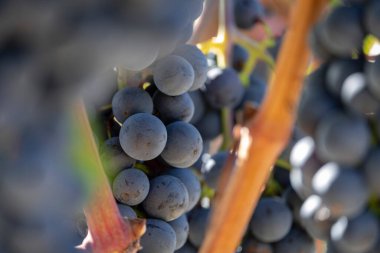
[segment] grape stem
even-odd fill
[[[124,220],[121,216],[119,212],[101,162],[97,147],[93,135],[85,107],[84,103],[81,99],[75,106],[74,112],[80,133],[81,140],[76,140],[83,142],[83,146],[87,149],[85,153],[91,156],[93,167],[91,173],[92,187],[90,187],[90,195],[85,205],[84,210],[89,230],[89,232],[82,244],[77,248],[84,252],[99,253],[122,253],[126,252],[133,253],[139,249],[138,239],[145,231],[145,221],[140,219],[130,220]]]
[[[269,178],[272,166],[287,143],[295,120],[296,110],[301,92],[303,79],[308,65],[309,57],[309,50],[307,44],[307,36],[311,27],[319,16],[328,0],[297,0],[294,5],[291,20],[277,63],[276,72],[271,80],[268,93],[260,110],[253,120],[249,121],[246,127],[242,128],[240,132],[241,139],[236,152],[237,157],[234,169],[226,168],[231,173],[222,195],[218,195],[209,225],[205,240],[199,253],[233,253],[239,245],[264,186]]]

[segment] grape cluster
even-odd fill
[[[290,175],[291,184],[299,199],[295,209],[298,213],[299,221],[313,238],[326,241],[328,245],[328,252],[335,253],[341,252],[358,253],[378,252],[380,237],[379,219],[376,207],[379,196],[377,180],[379,171],[377,160],[378,154],[378,116],[380,103],[378,74],[380,69],[380,58],[371,56],[365,45],[370,35],[380,37],[378,13],[380,1],[375,0],[367,1],[346,1],[326,14],[316,25],[310,36],[310,43],[315,56],[322,62],[320,67],[307,77],[304,91],[299,108],[298,124],[307,135],[296,143],[291,152],[290,160],[292,167]]]
[[[200,158],[204,145],[202,135],[193,122],[199,106],[193,98],[193,94],[203,93],[209,70],[206,57],[197,47],[185,43],[193,33],[187,29],[201,13],[203,6],[203,0],[181,1],[162,0],[148,3],[137,1],[129,1],[136,11],[149,12],[145,14],[130,13],[135,26],[141,25],[140,29],[144,30],[153,27],[158,30],[157,35],[165,41],[153,61],[141,68],[130,68],[125,65],[117,65],[133,74],[139,73],[137,82],[121,81],[112,76],[106,80],[110,91],[116,90],[113,95],[99,101],[93,100],[89,101],[88,106],[96,109],[95,130],[100,146],[99,150],[114,196],[118,203],[119,209],[124,218],[132,219],[138,217],[147,219],[147,230],[141,239],[142,253],[171,253],[183,247],[187,241],[189,230],[187,213],[199,205],[201,194],[201,184],[198,175],[192,167]],[[87,229],[81,218],[78,222],[82,237]],[[227,103],[235,103],[236,98],[232,97]],[[142,15],[147,18],[139,25]],[[163,14],[166,18],[157,23]],[[196,117],[203,118],[203,112]],[[203,96],[199,101],[204,102]],[[177,40],[172,36],[179,36]]]

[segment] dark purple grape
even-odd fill
[[[339,218],[337,222],[332,226],[331,233],[331,238],[332,242],[337,249],[343,251],[341,252],[354,253],[365,252],[371,249],[376,244],[379,234],[379,226],[377,218],[372,214],[368,212],[365,212],[355,217],[351,218],[343,217]]]
[[[311,49],[314,56],[321,61],[325,62],[331,58],[331,54],[324,43],[322,38],[321,37],[321,31],[322,27],[321,23],[317,23],[313,28],[310,33],[309,36],[309,44]]]
[[[135,211],[130,206],[123,204],[117,204],[119,211],[121,215],[124,219],[133,219],[137,218],[137,215]]]
[[[294,221],[300,224],[301,224],[300,212],[301,206],[302,208],[303,201],[294,190],[290,187],[286,189],[283,194],[283,197],[289,208],[291,209],[293,216]]]
[[[127,169],[120,172],[113,181],[112,188],[114,196],[117,200],[124,204],[134,206],[140,204],[147,197],[150,187],[149,180],[145,173],[140,170],[133,168]]]
[[[177,253],[197,253],[197,249],[189,243],[186,243],[184,246],[176,251],[174,252]]]
[[[304,137],[295,144],[291,152],[290,157],[290,161],[292,168],[290,175],[291,179],[290,180],[294,190],[303,198],[305,198],[313,193],[312,188],[312,179],[316,173],[322,165],[322,162],[318,158],[315,153],[315,143],[311,137]]]
[[[379,101],[380,99],[380,75],[379,76],[380,70],[380,57],[377,57],[375,62],[373,63],[367,63],[366,68],[366,74],[368,78],[368,85],[371,92]]]
[[[258,78],[251,77],[250,80],[251,80],[250,84],[251,85],[246,88],[241,102],[238,106],[238,108],[243,108],[243,107],[247,102],[251,103],[255,106],[260,106],[262,102],[264,99],[266,93],[267,87],[266,83],[262,80]]]
[[[306,199],[302,206],[300,210],[300,214],[302,225],[309,234],[314,238],[322,240],[327,240],[330,236],[330,230],[335,221],[336,220],[330,219],[330,212],[327,207],[324,206],[321,198],[315,195],[312,195]]]
[[[358,172],[351,168],[343,167],[335,163],[328,163],[321,168],[316,174],[313,179],[313,189],[316,194],[321,197],[323,203],[330,211],[332,217],[347,216],[353,216],[359,213],[365,206],[369,196],[368,190],[362,175]]]
[[[205,56],[196,46],[187,44],[183,45],[175,50],[173,54],[180,56],[187,60],[190,63],[194,70],[194,81],[189,91],[193,91],[198,89],[204,86],[204,84],[207,78],[207,71],[208,69],[207,60]]]
[[[338,58],[330,63],[328,66],[326,74],[326,81],[327,87],[329,91],[336,95],[340,95],[343,84],[347,77],[354,73],[361,72],[363,71],[363,63],[361,60],[345,59],[340,59]]]
[[[118,137],[112,137],[104,142],[100,148],[100,152],[102,160],[104,164],[104,168],[106,173],[109,177],[114,178],[118,173],[124,169],[131,167],[135,164],[135,159],[130,157],[124,152],[122,148]]]
[[[144,253],[173,253],[175,249],[176,243],[176,234],[172,227],[166,222],[161,220],[155,219],[147,219],[146,226],[146,231],[142,237],[140,241],[142,248],[139,252]]]
[[[147,92],[139,88],[132,87],[128,87],[123,89],[119,91],[113,96],[112,103],[112,107],[113,113],[117,120],[122,123],[130,116],[137,113],[153,113],[153,103],[151,98]]]
[[[326,70],[322,67],[317,70],[310,75],[306,80],[304,91],[300,103],[298,113],[298,124],[307,135],[315,136],[316,128],[320,120],[327,114],[332,111],[336,109],[337,105],[333,98],[328,94],[325,88],[325,74]]]
[[[225,107],[234,107],[238,105],[243,97],[244,92],[244,88],[241,83],[238,75],[233,69],[227,68],[225,69],[215,68],[208,71],[208,79],[206,83],[205,94],[206,99],[213,108],[219,109]]]
[[[314,253],[315,251],[315,247],[313,239],[308,235],[306,231],[305,231],[299,227],[295,226],[293,226],[293,227],[290,231],[281,241],[277,242],[273,245],[274,250],[273,253]]]
[[[127,119],[122,126],[119,137],[121,145],[124,151],[131,157],[137,160],[150,160],[155,158],[160,155],[162,151],[163,151],[167,141],[167,132],[165,127],[163,123],[156,117],[152,115],[145,113],[140,113],[132,116]]]
[[[206,182],[208,186],[214,189],[216,189],[218,185],[218,182],[225,164],[227,161],[229,154],[227,151],[223,151],[215,154],[202,165],[202,173],[204,173],[205,182]]]
[[[162,219],[166,221],[171,221],[179,217],[184,214],[187,209],[189,202],[189,196],[187,190],[185,186],[180,179],[169,175],[163,175],[155,178],[150,181],[150,188],[149,193],[146,199],[144,200],[143,205],[144,210],[151,216],[153,217]]]
[[[153,75],[154,81],[158,89],[163,93],[170,96],[177,96],[185,93],[191,88],[194,81],[194,71],[192,65],[182,57],[174,55],[170,55],[163,58],[156,62],[153,69]]]
[[[317,128],[316,137],[317,156],[324,161],[331,161],[350,166],[356,166],[364,158],[370,147],[370,132],[366,122],[363,118],[353,115],[340,112],[333,112],[322,119]]]
[[[235,22],[238,27],[242,29],[247,29],[251,28],[254,24],[261,20],[264,14],[264,11],[262,6],[260,2],[256,0],[235,0],[234,3],[234,10]]]
[[[365,36],[364,31],[361,25],[362,14],[360,8],[343,6],[341,6],[334,9],[328,14],[326,18],[321,25],[321,37],[324,43],[328,49],[332,54],[343,57],[351,57],[352,53],[360,51],[362,46],[362,42]]]
[[[209,110],[204,113],[204,114],[202,118],[195,123],[195,127],[197,128],[201,135],[204,141],[216,139],[215,138],[222,133],[220,112],[216,110]]]
[[[343,101],[348,108],[357,113],[365,115],[368,114],[375,113],[379,110],[380,106],[379,101],[376,100],[370,92],[368,88],[368,83],[366,77],[363,73],[354,73],[347,77],[343,84],[341,96]]]
[[[198,208],[196,208],[190,212],[188,216],[189,228],[189,239],[188,239],[191,243],[193,245],[198,248],[201,246],[206,234],[206,231],[209,220],[210,214],[210,209]]]
[[[186,215],[183,215],[178,218],[172,221],[168,222],[171,227],[172,227],[176,234],[176,245],[175,249],[177,250],[184,246],[185,242],[186,243],[189,232],[189,226]]]
[[[380,168],[379,170],[380,162],[380,150],[376,148],[376,150],[371,151],[369,155],[364,162],[364,174],[369,187],[371,191],[379,196],[380,196],[380,186],[379,182],[380,176]]]
[[[193,102],[194,106],[194,113],[192,118],[190,121],[191,124],[195,124],[202,119],[205,113],[206,109],[206,104],[202,94],[201,91],[197,90],[195,91],[189,92],[189,94]]]
[[[188,92],[178,96],[169,96],[162,93],[158,92],[154,95],[153,100],[154,106],[159,118],[165,123],[171,123],[175,121],[182,121],[189,122],[193,116],[195,108],[194,109],[194,104]]]
[[[365,8],[364,22],[367,30],[368,30],[368,32],[374,35],[379,38],[380,38],[380,25],[379,27],[380,22],[380,18],[378,14],[379,12],[380,14],[380,2],[376,0],[371,0]]]
[[[190,169],[186,168],[181,168],[183,169],[172,169],[167,172],[168,175],[171,175],[180,179],[187,189],[189,196],[189,204],[187,210],[188,211],[189,211],[194,208],[194,207],[198,202],[201,196],[201,186],[200,182],[194,172]]]
[[[166,145],[164,149],[161,154],[161,156],[165,162],[172,166],[182,168],[186,168],[190,166],[196,162],[202,153],[203,143],[202,138],[200,134],[196,128],[192,125],[181,121],[176,122],[172,123],[167,126],[167,132],[168,136]]]
[[[244,65],[245,65],[249,57],[249,55],[246,49],[238,44],[234,44],[232,50],[232,65],[234,69],[238,72],[240,72],[244,69]]]
[[[287,206],[282,200],[274,198],[262,198],[259,202],[252,217],[250,224],[250,230],[253,235],[261,241],[269,243],[275,242],[280,240],[285,237],[290,230],[293,221],[292,214],[290,210]]]

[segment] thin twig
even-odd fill
[[[246,127],[241,129],[241,139],[237,156],[236,167],[233,171],[230,179],[213,213],[205,240],[199,253],[234,253],[241,239],[245,232],[247,224],[259,199],[262,188],[269,176],[271,168],[282,150],[285,146],[290,135],[295,119],[296,110],[302,87],[302,81],[308,65],[309,51],[307,44],[307,37],[309,30],[319,15],[327,0],[297,0],[294,7],[294,11],[284,43],[280,53],[276,71],[261,109],[255,118]]]

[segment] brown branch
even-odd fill
[[[310,28],[314,23],[328,0],[297,0],[295,4],[285,41],[280,53],[275,75],[272,79],[267,95],[261,109],[255,118],[247,126],[241,130],[241,139],[237,155],[236,167],[232,172],[227,186],[214,209],[205,240],[199,253],[233,253],[239,244],[251,216],[259,198],[263,186],[269,177],[271,168],[280,153],[285,146],[290,135],[295,119],[296,110],[302,87],[302,81],[308,65],[309,51],[307,44],[307,36]]]
[[[76,106],[74,111],[81,139],[76,141],[83,142],[83,146],[86,150],[83,153],[87,154],[91,157],[83,157],[83,159],[90,159],[93,166],[91,173],[92,186],[89,198],[84,209],[89,231],[88,235],[79,249],[85,250],[85,252],[100,253],[112,253],[137,252],[139,247],[138,242],[139,237],[145,232],[145,222],[139,219],[133,220],[124,220],[121,216],[119,212],[101,162],[96,144],[93,137],[93,133],[91,128],[83,101],[81,99]]]

